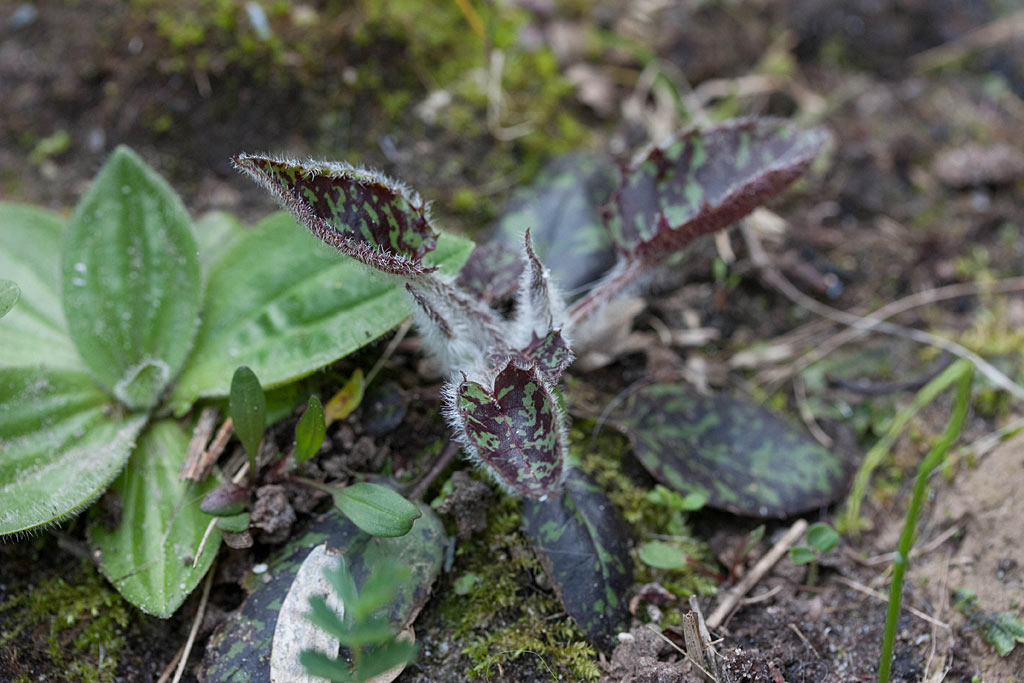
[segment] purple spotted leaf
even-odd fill
[[[655,147],[624,171],[622,183],[603,210],[605,221],[615,245],[628,257],[658,263],[679,250],[697,237],[727,227],[782,191],[800,176],[825,146],[831,136],[823,129],[800,130],[778,119],[737,119],[704,132],[693,130],[682,133],[663,146]]]
[[[435,278],[416,278],[407,282],[406,287],[413,304],[413,314],[428,349],[439,361],[446,372],[480,366],[488,355],[496,352],[501,356],[507,356],[510,352],[507,345],[508,335],[500,319],[484,302],[467,294],[460,289]]]
[[[609,650],[616,644],[615,636],[628,628],[630,616],[627,606],[627,594],[633,582],[633,567],[624,526],[614,506],[601,489],[583,473],[572,468],[567,475],[564,488],[559,494],[544,501],[525,500],[523,506],[524,531],[533,544],[544,569],[568,613],[577,622],[589,639],[602,649]]]
[[[637,458],[657,480],[681,493],[703,495],[710,506],[746,516],[783,518],[815,509],[835,501],[844,494],[850,473],[849,464],[774,414],[756,405],[725,396],[704,396],[685,384],[650,384],[636,391],[611,412],[608,422],[629,436]]]
[[[510,360],[495,378],[492,388],[464,378],[461,383],[447,387],[447,414],[468,454],[487,468],[501,485],[511,492],[524,497],[541,499],[558,493],[565,474],[566,439],[561,408],[536,369],[522,369]]]
[[[539,374],[547,381],[555,384],[574,359],[572,350],[560,330],[553,330],[543,337],[534,335],[529,344],[520,351],[519,356],[536,367]]]
[[[261,156],[242,154],[233,158],[236,166],[268,190],[315,235],[327,244],[365,264],[386,272],[401,275],[416,275],[435,270],[422,264],[423,255],[435,249],[438,237],[432,228],[428,207],[416,193],[380,174],[337,162],[297,162]]]

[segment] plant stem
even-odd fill
[[[973,366],[969,361],[961,359],[943,373],[958,381],[953,412],[944,432],[918,467],[912,495],[893,564],[893,573],[879,665],[878,683],[888,683],[901,603],[903,581],[921,507],[927,492],[929,476],[941,464],[953,442],[960,434],[969,403]]]

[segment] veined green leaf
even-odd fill
[[[677,546],[661,541],[651,541],[639,546],[638,555],[641,561],[650,566],[655,568],[673,570],[684,570],[688,565],[686,554]]]
[[[147,417],[140,414],[119,415],[111,400],[84,371],[34,368],[0,368],[0,531],[0,535],[15,533],[56,522],[80,510],[102,492],[126,462]]]
[[[393,490],[385,486],[368,482],[361,482],[333,491],[335,506],[365,532],[375,536],[392,537],[404,535],[412,528],[413,522],[421,513],[415,505]]]
[[[171,616],[201,580],[212,563],[220,543],[220,535],[216,530],[211,534],[194,569],[194,555],[211,518],[198,508],[203,496],[217,484],[212,478],[202,484],[178,481],[178,474],[188,447],[189,437],[174,421],[166,420],[153,424],[142,436],[129,464],[115,481],[111,489],[121,497],[123,519],[113,532],[96,523],[90,529],[90,541],[102,551],[101,570],[125,598],[147,613],[164,618]]]
[[[4,279],[0,279],[0,318],[3,318],[16,304],[20,297],[20,288],[15,282]]]
[[[62,267],[63,304],[73,342],[92,373],[119,401],[132,408],[151,408],[186,360],[198,323],[201,280],[196,243],[190,231],[188,215],[173,189],[152,169],[125,146],[115,150],[78,205],[70,224]]]
[[[86,369],[69,335],[60,296],[60,256],[63,250],[66,221],[56,213],[31,206],[0,202],[0,274],[17,282],[22,291],[17,307],[0,321],[0,365],[9,367],[39,365],[72,369]]]
[[[203,322],[191,355],[170,400],[176,413],[182,415],[197,398],[227,395],[233,368],[243,364],[255,371],[266,389],[300,378],[369,343],[401,322],[410,313],[406,296],[397,280],[374,274],[355,261],[323,246],[284,212],[269,217],[241,239],[211,269],[203,311]],[[472,242],[449,235],[441,235],[437,249],[424,260],[440,266],[443,273],[455,274],[471,252]]]
[[[208,276],[212,266],[218,262],[228,250],[244,237],[247,231],[244,225],[232,214],[222,211],[212,211],[203,215],[192,224],[192,231],[198,247],[200,262],[204,275]]]

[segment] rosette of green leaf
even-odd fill
[[[198,502],[216,484],[211,480],[202,484],[178,481],[178,476],[188,445],[189,437],[174,421],[164,420],[150,426],[142,436],[129,464],[115,480],[111,489],[120,497],[122,508],[121,522],[111,531],[98,522],[89,528],[89,539],[101,552],[101,570],[127,599],[148,613],[164,618],[171,616],[204,576],[212,563],[220,543],[220,534],[214,530],[197,562],[192,555],[199,546],[209,518],[198,509]]]
[[[20,288],[15,282],[4,279],[0,279],[0,318],[4,317],[17,303],[20,297]]]
[[[318,397],[310,396],[306,410],[295,427],[295,438],[294,459],[296,464],[301,464],[307,461],[318,452],[323,443],[326,436],[326,427],[323,407]]]
[[[562,412],[548,385],[534,367],[523,369],[510,360],[497,375],[489,387],[465,378],[458,385],[450,384],[446,387],[446,413],[467,453],[475,460],[485,466],[499,484],[515,495],[541,499],[557,494],[565,477],[567,444]]]
[[[315,161],[301,162],[245,154],[233,158],[236,166],[265,188],[299,219],[318,239],[361,262],[382,271],[402,275],[422,274],[435,269],[422,264],[423,256],[436,247],[438,235],[431,226],[429,208],[418,195],[401,184],[376,172],[360,169],[344,163]]]
[[[210,265],[204,299],[202,321],[191,355],[169,399],[175,414],[183,415],[197,398],[228,396],[233,369],[244,364],[256,373],[266,389],[292,382],[358,349],[389,331],[409,315],[410,307],[403,289],[388,278],[369,276],[364,266],[321,245],[316,238],[300,228],[292,217],[282,211],[263,220],[255,228],[232,240],[220,259]],[[473,249],[470,241],[442,233],[436,249],[423,260],[444,274],[455,275]]]
[[[63,305],[72,341],[98,383],[131,409],[151,409],[185,362],[198,324],[201,282],[196,243],[190,230],[190,218],[174,191],[161,177],[126,147],[117,147],[75,209],[68,232],[62,268]]]
[[[638,459],[655,478],[667,486],[684,494],[698,494],[705,497],[708,505],[738,514],[759,517],[786,517],[823,506],[837,499],[845,489],[851,471],[848,464],[773,414],[755,405],[725,396],[703,396],[684,384],[651,384],[638,389],[612,411],[609,421],[629,437]]]
[[[305,535],[292,541],[269,558],[267,571],[261,575],[250,574],[245,584],[251,592],[241,607],[212,635],[201,670],[207,680],[245,680],[251,683],[269,683],[272,653],[276,646],[275,636],[282,609],[292,591],[304,591],[296,582],[300,579],[300,569],[314,547],[326,544],[328,551],[343,553],[358,595],[365,594],[369,581],[389,567],[406,572],[408,577],[392,586],[397,589],[395,595],[375,616],[386,616],[397,632],[411,624],[428,598],[433,584],[441,568],[448,539],[442,522],[428,505],[420,504],[419,509],[423,516],[416,520],[410,532],[402,537],[383,538],[367,535],[335,509],[313,525]]]
[[[543,501],[526,498],[523,505],[524,531],[533,544],[544,569],[568,613],[580,626],[590,640],[603,649],[609,650],[615,645],[615,634],[628,629],[629,617],[626,595],[632,583],[633,569],[624,528],[612,503],[598,486],[579,470],[570,469],[562,492]]]
[[[258,474],[257,455],[266,427],[266,398],[258,379],[251,369],[245,366],[240,366],[235,371],[232,378],[228,413],[232,420],[235,432],[247,453],[250,466],[249,472],[250,480],[254,481]]]
[[[0,535],[22,532],[38,526],[56,523],[80,510],[98,496],[116,475],[130,455],[136,439],[146,422],[146,415],[132,413],[124,414],[84,371],[32,367],[28,368],[0,368],[0,470]]]

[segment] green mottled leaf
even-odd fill
[[[810,526],[806,533],[806,538],[809,545],[821,553],[826,553],[831,551],[838,545],[839,539],[839,535],[828,523],[819,522]]]
[[[563,492],[544,501],[524,499],[523,508],[524,531],[533,544],[543,567],[567,611],[580,626],[589,639],[603,649],[609,650],[614,646],[616,633],[628,629],[629,619],[627,593],[632,583],[633,570],[623,526],[612,503],[594,482],[578,470],[569,470]]]
[[[85,366],[67,331],[60,291],[61,272],[60,259],[65,239],[65,220],[56,213],[30,206],[0,202],[0,274],[17,282],[22,290],[18,305],[0,320],[0,365],[9,367],[37,365],[82,370]]]
[[[428,207],[416,193],[378,173],[335,162],[297,162],[243,154],[234,158],[235,165],[269,191],[319,239],[354,259],[385,272],[407,275],[429,271],[421,263],[423,256],[437,246],[438,234],[432,229]]]
[[[196,243],[190,231],[190,219],[175,192],[159,175],[126,147],[116,148],[78,205],[69,227],[62,263],[63,304],[72,340],[92,374],[120,401],[131,408],[151,408],[183,365],[198,326],[201,279]]]
[[[724,396],[702,396],[687,385],[652,384],[644,387],[632,394],[613,411],[610,421],[629,436],[638,459],[653,476],[667,486],[685,494],[698,493],[707,497],[708,505],[744,515],[763,517],[786,517],[829,504],[840,497],[845,489],[850,465],[773,414],[757,406]]]
[[[247,366],[240,366],[234,372],[231,385],[228,413],[233,422],[235,432],[249,456],[250,462],[254,462],[266,428],[266,398],[257,376]]]
[[[102,552],[101,570],[125,598],[147,613],[164,618],[170,617],[205,575],[213,561],[220,543],[220,535],[216,531],[211,534],[195,568],[192,562],[211,517],[199,511],[199,504],[204,495],[216,485],[212,478],[205,483],[179,482],[178,475],[188,449],[189,435],[173,421],[165,420],[151,425],[143,434],[129,463],[110,489],[120,496],[122,508],[121,521],[115,530],[109,530],[97,523],[90,526],[89,541]]]
[[[335,506],[363,531],[374,536],[395,537],[405,535],[412,527],[414,520],[420,516],[419,510],[415,505],[393,490],[385,486],[368,482],[363,482],[332,490]]]
[[[514,248],[494,241],[478,246],[469,257],[464,268],[460,271],[457,283],[463,290],[481,299],[488,304],[496,303],[512,297],[517,289],[523,267],[521,259],[521,248]]]
[[[103,491],[128,459],[147,416],[139,414],[121,414],[111,400],[84,371],[38,368],[0,368],[0,532],[1,536],[55,523],[79,511]]]
[[[0,279],[0,318],[2,318],[15,306],[19,299],[21,294],[19,286],[15,282],[4,279]]]
[[[563,478],[566,448],[561,409],[535,369],[522,369],[509,362],[495,379],[493,390],[465,379],[454,390],[453,406],[463,444],[470,455],[486,466],[500,484],[520,496],[540,498],[557,494]]]
[[[269,683],[271,648],[279,612],[304,560],[314,547],[327,542],[327,550],[340,550],[344,555],[357,589],[362,590],[369,579],[385,567],[408,570],[408,579],[399,584],[397,595],[385,610],[397,631],[412,623],[429,596],[434,581],[440,571],[448,538],[440,520],[429,506],[420,503],[419,509],[423,516],[416,520],[410,532],[402,537],[388,538],[374,537],[364,533],[334,509],[300,537],[272,556],[265,574],[248,574],[246,584],[252,592],[237,613],[220,626],[211,639],[201,670],[207,681],[245,681],[249,683]]]
[[[638,555],[641,561],[649,566],[660,569],[675,570],[685,569],[688,565],[686,554],[678,546],[660,541],[652,541],[641,545],[638,549]]]
[[[198,397],[227,396],[233,369],[242,363],[253,369],[266,389],[293,381],[331,363],[381,336],[409,315],[409,304],[401,287],[385,277],[375,275],[356,262],[322,246],[283,212],[265,219],[224,254],[210,271],[203,308],[203,321],[192,353],[172,393],[171,402],[176,414],[183,414]],[[442,273],[455,274],[471,252],[472,242],[443,234],[427,262],[441,266]]]
[[[606,224],[615,244],[624,254],[659,263],[697,237],[727,227],[782,191],[801,175],[829,141],[829,134],[823,129],[800,130],[779,119],[763,118],[730,121],[704,132],[691,130],[681,134],[665,145],[653,148],[624,172],[622,182],[604,211]]]
[[[574,154],[555,161],[538,176],[531,186],[517,193],[503,209],[502,214],[494,228],[494,243],[506,245],[510,253],[521,254],[522,234],[530,227],[538,258],[550,270],[555,283],[571,298],[585,291],[615,264],[615,251],[599,210],[609,200],[620,179],[619,172],[615,165],[592,155]]]
[[[326,434],[326,427],[323,407],[318,397],[310,396],[307,408],[297,424],[295,431],[295,441],[294,458],[297,465],[305,462],[318,452],[324,441]]]

